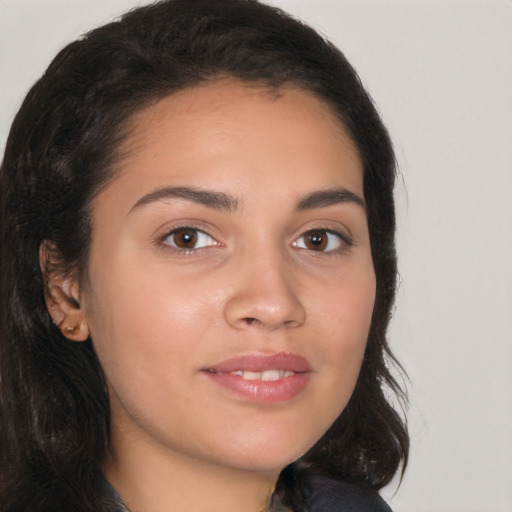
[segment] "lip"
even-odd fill
[[[253,402],[265,404],[274,404],[286,402],[294,398],[307,386],[311,372],[311,367],[307,360],[300,356],[289,353],[279,353],[275,354],[260,354],[237,357],[222,361],[211,367],[203,368],[202,372],[211,380],[239,398]],[[232,372],[263,372],[270,370],[280,370],[294,373],[288,376],[283,376],[275,380],[248,379]]]

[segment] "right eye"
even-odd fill
[[[332,253],[338,251],[344,247],[352,244],[345,235],[335,231],[327,229],[314,229],[304,232],[292,245],[297,248],[318,252]]]
[[[164,242],[171,246],[173,248],[177,250],[188,252],[194,251],[198,249],[215,246],[219,244],[207,233],[198,229],[190,227],[181,227],[173,230],[165,237]]]

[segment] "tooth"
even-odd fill
[[[244,371],[242,376],[243,376],[244,379],[251,380],[260,380],[262,375],[262,372],[256,372],[248,371]]]
[[[261,380],[264,381],[275,381],[279,379],[280,378],[280,374],[279,370],[267,370],[262,372],[261,376]]]
[[[274,381],[292,376],[296,372],[281,370],[274,369],[272,370],[267,370],[260,372],[239,370],[231,372],[229,372],[233,375],[240,376],[245,379],[248,380]]]

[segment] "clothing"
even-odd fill
[[[316,475],[310,477],[311,483],[308,495],[308,512],[392,512],[391,509],[377,492],[372,487],[362,487],[352,484]]]
[[[319,475],[314,475],[309,478],[309,483],[306,495],[308,512],[392,512],[390,508],[375,490],[370,487],[362,487],[352,484],[335,480]],[[119,512],[129,512],[116,491],[108,484],[110,496],[119,504]]]

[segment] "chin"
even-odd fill
[[[315,436],[307,439],[290,437],[289,432],[287,436],[280,435],[280,436],[267,434],[262,440],[255,439],[255,436],[241,438],[239,443],[225,454],[225,463],[230,466],[237,467],[241,470],[277,474],[283,469],[306,453],[315,443],[319,437]]]

